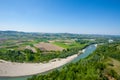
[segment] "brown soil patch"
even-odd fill
[[[40,43],[35,45],[35,47],[36,47],[44,51],[62,51],[64,48],[54,45],[50,43],[46,43],[42,42]]]

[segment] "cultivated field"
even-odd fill
[[[64,48],[51,44],[52,43],[46,43],[42,42],[40,43],[35,45],[35,47],[36,47],[43,51],[62,51]]]

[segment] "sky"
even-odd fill
[[[2,31],[9,30],[17,31],[32,32],[37,32],[64,33],[69,33],[88,34],[103,34],[120,35],[120,0],[0,0],[0,30],[4,30]]]

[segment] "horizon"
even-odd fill
[[[109,35],[120,35],[120,1],[118,0],[74,0],[0,0],[0,31],[14,31],[31,32],[50,33],[64,33],[83,34],[90,34]]]
[[[112,34],[88,34],[76,33],[64,32],[59,32],[61,33],[57,32],[31,32],[21,31],[9,30],[0,30],[0,31],[7,32],[8,31],[13,32],[11,31],[16,32],[29,33],[38,33],[49,34],[47,33],[54,34],[70,34],[83,35],[94,35],[107,36],[120,36],[120,35]]]

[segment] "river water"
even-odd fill
[[[95,44],[94,44],[92,45],[91,45],[85,48],[85,52],[84,50],[83,54],[81,54],[73,60],[69,63],[71,63],[74,62],[72,63],[79,61],[81,59],[82,59],[86,57],[93,52],[96,48]],[[19,77],[9,78],[5,77],[7,78],[2,78],[1,76],[0,80],[28,80],[26,79],[32,77],[30,76],[27,76],[23,77]],[[62,67],[62,66],[61,65],[61,67]]]

